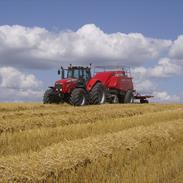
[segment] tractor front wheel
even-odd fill
[[[90,103],[93,104],[104,104],[106,99],[106,94],[104,86],[100,83],[96,83],[95,85],[90,92]]]
[[[43,102],[44,104],[59,103],[59,100],[58,96],[56,96],[53,89],[51,88],[49,89],[47,89],[44,94],[43,98]]]
[[[70,103],[75,106],[80,106],[87,105],[88,103],[88,99],[87,92],[82,88],[75,88],[72,92],[70,96]]]

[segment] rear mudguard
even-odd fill
[[[102,82],[100,80],[94,79],[90,79],[86,86],[87,91],[90,91],[97,82]]]

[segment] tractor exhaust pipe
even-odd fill
[[[65,73],[64,75],[64,69],[61,65],[61,74],[63,80],[64,78]]]
[[[60,71],[59,69],[58,71],[58,75],[62,74],[61,75],[61,79],[64,79],[65,73],[64,72],[64,68],[62,66]]]

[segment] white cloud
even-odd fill
[[[150,99],[152,102],[163,102],[167,103],[172,102],[170,103],[174,102],[177,103],[181,102],[181,97],[177,95],[172,95],[168,94],[168,92],[167,91],[163,91],[159,89],[158,85],[151,81],[151,80],[145,79],[147,80],[139,80],[138,82],[134,82],[135,88],[137,92],[143,95],[151,95],[154,97]]]
[[[166,78],[171,77],[175,75],[180,75],[182,72],[182,68],[178,65],[168,58],[161,58],[158,62],[158,64],[153,67],[149,68],[141,67],[134,68],[133,71],[134,76],[141,79],[146,77],[147,78]]]
[[[16,69],[11,67],[3,67],[1,68],[0,69],[0,89],[1,93],[0,97],[0,101],[36,101],[41,99],[42,95],[42,82],[38,80],[35,76],[31,74],[27,74],[23,73]]]
[[[134,88],[138,91],[136,92],[140,92],[142,94],[152,94],[153,92],[154,91],[155,91],[157,87],[152,81],[148,80],[142,80],[136,81],[134,78]]]
[[[0,86],[2,87],[11,88],[26,89],[37,88],[41,86],[42,85],[41,81],[37,80],[35,76],[32,74],[27,74],[22,73],[16,69],[11,67],[3,67],[1,68],[0,69],[0,73],[1,81]]]
[[[181,101],[179,100],[181,100],[179,96],[175,95],[170,95],[165,91],[155,91],[153,92],[154,98],[153,100],[156,102],[176,102],[174,103],[178,102],[177,103]]]
[[[172,62],[171,61],[169,58],[163,58],[159,60],[158,65],[148,71],[148,72],[151,77],[164,78],[170,77],[174,75],[178,75],[181,74],[182,70],[179,66]]]
[[[160,90],[157,82],[153,82],[154,79],[167,78],[182,73],[183,59],[183,35],[179,36],[175,41],[159,39],[149,38],[139,33],[133,33],[125,34],[120,32],[111,34],[103,32],[101,29],[93,24],[87,24],[75,31],[54,32],[38,27],[31,28],[17,25],[11,26],[0,26],[0,88],[1,92],[0,101],[5,100],[27,101],[38,100],[42,99],[42,82],[37,79],[35,75],[23,73],[22,69],[30,68],[37,69],[46,69],[55,68],[61,65],[68,65],[69,63],[78,64],[86,64],[91,63],[98,65],[126,64],[135,67],[133,70],[135,88],[140,92],[152,94],[160,101],[177,101],[181,99],[175,95],[171,96],[165,91]],[[143,65],[150,61],[153,61],[154,66],[148,68]]]
[[[179,37],[174,41],[170,50],[169,54],[172,58],[177,59],[183,60],[183,35],[179,35],[181,36],[177,36]]]
[[[151,101],[156,102],[167,102],[165,103],[173,102],[178,103],[176,102],[181,102],[181,97],[177,95],[169,95],[167,91],[163,91],[163,89],[158,85],[158,81],[160,78],[162,79],[174,76],[175,75],[180,74],[181,70],[182,69],[175,64],[172,64],[170,59],[166,58],[162,58],[158,63],[158,64],[151,68],[139,67],[133,69],[134,86],[137,91],[138,92],[144,95],[150,95],[154,96],[151,100]]]
[[[64,63],[66,64],[70,63],[79,64],[85,63],[86,64],[92,62],[95,64],[99,64],[100,62],[108,64],[109,63],[117,64],[118,63],[132,65],[140,65],[146,62],[150,59],[155,59],[161,56],[162,52],[167,52],[173,41],[148,38],[139,33],[132,33],[128,34],[120,33],[107,34],[93,24],[89,24],[83,26],[75,32],[73,31],[67,31],[58,33],[50,32],[46,29],[37,27],[31,28],[15,25],[17,26],[0,26],[0,65],[29,68],[36,68],[41,69],[53,67]]]

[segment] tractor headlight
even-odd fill
[[[62,91],[62,85],[60,84],[56,84],[55,86],[55,90],[58,91]]]

